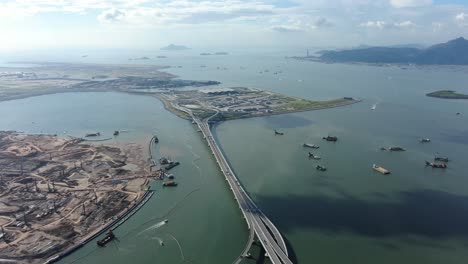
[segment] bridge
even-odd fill
[[[242,258],[247,256],[256,236],[265,250],[266,254],[273,264],[292,264],[292,261],[289,259],[286,244],[278,229],[273,224],[254,202],[244,189],[224,156],[213,136],[209,124],[209,120],[218,114],[218,112],[211,117],[201,120],[195,116],[189,109],[173,104],[173,107],[190,115],[199,128],[207,142],[215,158],[217,163],[225,177],[236,200],[243,214],[250,232],[248,241],[246,246],[240,257],[234,263],[242,262]]]

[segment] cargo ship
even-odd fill
[[[391,172],[386,169],[380,166],[378,166],[375,164],[373,164],[372,167],[374,170],[385,175],[391,174],[389,173]]]
[[[405,151],[405,149],[401,147],[395,146],[394,147],[390,147],[389,150],[392,151]]]
[[[335,136],[326,136],[328,137],[323,137],[324,140],[332,142],[335,142],[339,139]]]
[[[172,181],[167,181],[169,182],[164,182],[163,185],[163,187],[174,187],[178,185],[176,182]]]
[[[115,236],[112,231],[109,231],[103,239],[97,241],[97,245],[101,247],[105,246],[108,242],[112,241],[115,237]]]
[[[305,143],[303,145],[304,147],[308,147],[313,149],[317,149],[320,147],[318,145]]]

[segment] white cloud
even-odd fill
[[[398,28],[410,28],[415,26],[415,24],[411,21],[402,21],[404,22],[395,23],[392,25]]]
[[[364,23],[361,23],[360,25],[361,27],[374,28],[382,29],[386,27],[387,27],[387,23],[384,21],[368,21]]]
[[[114,8],[108,10],[106,10],[101,13],[98,17],[98,20],[104,23],[112,23],[121,21],[125,18],[125,14],[124,12]]]
[[[455,16],[455,20],[456,22],[460,27],[464,27],[468,26],[468,14],[463,12],[461,13],[460,13]]]
[[[416,26],[416,24],[411,21],[407,20],[409,21],[397,22],[391,23],[383,21],[368,21],[359,25],[362,27],[370,28],[383,29],[406,29],[411,28]]]
[[[460,13],[455,16],[455,20],[459,22],[465,22],[463,21],[467,20],[468,16],[468,14],[462,13]]]
[[[430,5],[432,4],[432,0],[390,0],[390,4],[394,7],[398,8],[413,7],[425,6]]]

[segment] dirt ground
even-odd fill
[[[143,193],[148,183],[149,174],[147,161],[141,158],[146,148],[134,144],[123,147],[87,144],[80,139],[71,139],[61,138],[54,135],[27,135],[10,131],[0,133],[0,224],[5,232],[0,241],[0,259],[16,260],[22,263],[40,263],[58,252],[79,242],[92,233],[96,232],[105,223],[131,206]]]

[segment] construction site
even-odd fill
[[[0,132],[0,260],[5,261],[25,263],[42,263],[56,253],[75,247],[127,212],[127,210],[141,200],[147,190],[149,173],[144,169],[149,167],[140,145],[130,144],[121,147],[89,144],[80,139],[69,139],[51,135],[27,135],[16,132]]]

